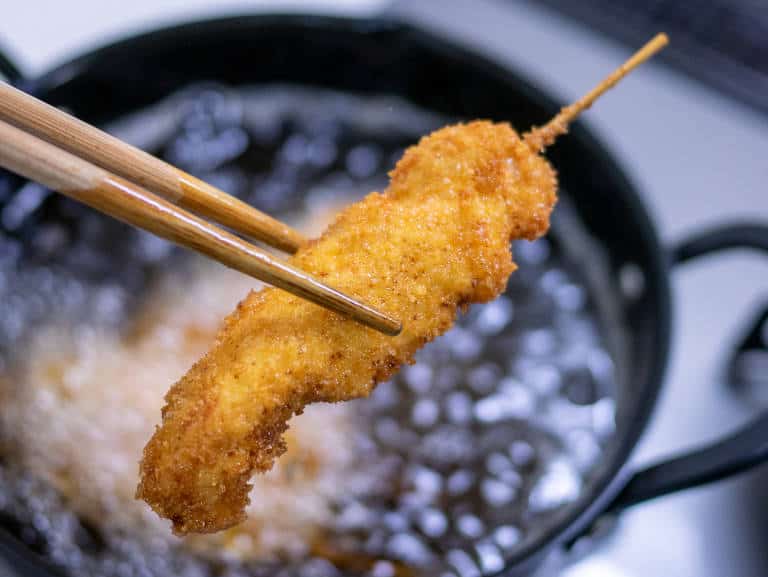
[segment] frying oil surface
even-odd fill
[[[6,258],[0,266],[0,295],[20,305],[0,326],[5,372],[0,390],[5,459],[0,468],[0,509],[19,521],[21,535],[70,572],[79,575],[284,575],[301,576],[440,574],[466,576],[498,571],[509,553],[545,529],[582,493],[613,434],[617,378],[581,270],[549,240],[517,244],[514,256],[520,267],[512,276],[505,297],[470,310],[449,333],[421,350],[416,361],[366,399],[339,406],[315,406],[292,422],[289,449],[274,471],[256,479],[247,523],[225,534],[179,540],[133,495],[141,449],[158,420],[164,392],[208,346],[219,320],[254,284],[243,276],[191,259],[176,273],[160,273],[179,253],[161,241],[121,227],[29,186],[11,190],[1,217],[6,234],[0,238]],[[282,88],[234,92],[214,85],[193,88],[111,127],[119,136],[165,156],[171,162],[269,211],[321,226],[340,200],[384,188],[385,175],[406,145],[446,122],[400,102]],[[50,217],[52,202],[60,213],[76,215],[72,221]],[[41,330],[39,321],[56,311],[59,317]],[[25,340],[28,325],[38,328],[35,338]],[[94,319],[85,325],[72,320],[78,317]],[[146,295],[137,309],[135,294]]]

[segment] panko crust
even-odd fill
[[[510,250],[510,239],[536,239],[548,230],[550,213],[556,201],[556,176],[551,166],[525,143],[509,125],[480,121],[440,129],[409,149],[391,173],[391,184],[383,194],[373,193],[342,211],[323,235],[300,249],[290,262],[343,292],[353,295],[403,321],[403,332],[391,338],[280,290],[268,289],[250,293],[224,322],[213,347],[168,393],[160,425],[144,450],[137,497],[145,500],[158,514],[172,521],[175,534],[215,532],[243,521],[252,474],[269,470],[286,448],[282,437],[289,419],[308,403],[342,401],[368,395],[374,387],[411,359],[415,351],[451,327],[459,307],[492,299],[502,292],[514,267]]]

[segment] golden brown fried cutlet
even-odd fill
[[[168,392],[162,423],[145,449],[137,496],[147,501],[158,514],[171,520],[176,534],[219,531],[243,520],[252,473],[267,471],[286,447],[282,437],[290,418],[312,402],[336,402],[364,396],[406,362],[410,362],[416,350],[451,327],[459,307],[490,300],[502,292],[513,269],[509,240],[538,238],[548,230],[550,213],[556,201],[556,178],[552,167],[538,153],[566,131],[569,123],[610,87],[667,43],[666,35],[659,34],[581,100],[565,108],[545,126],[531,131],[522,138],[508,125],[480,121],[441,129],[408,150],[391,174],[391,184],[383,194],[374,193],[343,211],[321,237],[305,246],[290,260],[293,265],[401,320],[404,328],[398,337],[388,337],[282,291],[271,289],[251,293],[226,320],[213,348]]]
[[[308,244],[293,257],[290,263],[400,319],[405,327],[398,337],[389,337],[275,288],[251,293],[226,320],[211,351],[169,391],[162,423],[145,449],[138,496],[148,502],[158,514],[172,520],[175,533],[213,532],[243,521],[251,474],[269,469],[285,448],[282,438],[288,420],[308,403],[341,401],[368,395],[376,383],[386,379],[420,347],[452,327],[458,307],[492,299],[502,292],[513,269],[510,239],[534,239],[546,232],[557,194],[554,170],[508,125],[476,122],[441,129],[408,150],[391,174],[391,184],[383,194],[374,193],[343,211],[322,237]]]

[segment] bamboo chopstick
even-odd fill
[[[315,303],[346,315],[385,334],[397,335],[401,327],[397,321],[323,284],[317,280],[240,238],[217,227],[130,182],[5,122],[0,121],[0,166],[36,181],[127,223],[144,229],[169,240],[207,255],[224,264]]]
[[[5,83],[0,81],[0,119],[53,144],[113,173],[138,184],[170,201],[252,238],[262,241],[279,249],[292,253],[305,241],[302,235],[288,226],[241,201],[145,152],[114,137]]]

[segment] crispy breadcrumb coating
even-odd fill
[[[281,290],[267,289],[249,294],[226,320],[213,347],[167,394],[162,423],[145,448],[137,497],[146,500],[158,514],[171,520],[176,534],[219,531],[244,520],[251,475],[268,470],[285,450],[283,437],[288,419],[312,402],[337,402],[368,395],[374,387],[411,359],[416,350],[450,328],[460,306],[491,300],[502,292],[514,267],[509,241],[520,238],[535,239],[547,231],[556,196],[556,177],[550,165],[508,125],[481,121],[440,129],[407,151],[391,174],[391,184],[383,194],[374,193],[345,209],[320,238],[307,244],[289,261],[295,266],[403,321],[403,332],[391,338]]]

